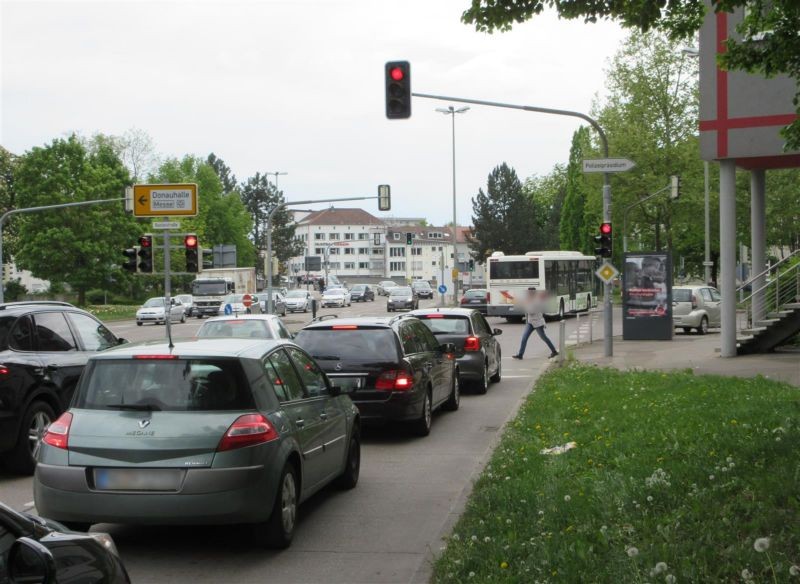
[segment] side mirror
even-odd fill
[[[130,341],[126,340],[128,339],[122,338],[121,337],[117,339],[117,344],[120,345],[126,344]]]
[[[503,331],[502,329],[496,328],[494,329],[493,330],[493,335],[496,336],[502,335]]]
[[[49,549],[34,539],[23,537],[16,540],[10,548],[7,565],[9,580],[12,584],[32,583],[39,584],[56,584],[56,562]]]
[[[336,397],[340,396],[343,392],[341,387],[336,385],[332,385],[329,389],[329,393],[331,397]]]

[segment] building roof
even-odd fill
[[[448,226],[429,226],[408,225],[404,226],[387,226],[387,236],[391,236],[391,234],[396,233],[404,234],[408,232],[414,233],[414,239],[435,242],[452,242],[452,227]],[[467,234],[471,233],[473,227],[467,226],[457,226],[457,244],[467,243]],[[437,238],[430,238],[427,234],[435,232],[441,233],[443,237]]]
[[[319,211],[313,211],[305,217],[298,221],[298,225],[384,225],[383,221],[362,209],[356,208],[336,208],[333,207]]]

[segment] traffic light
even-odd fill
[[[475,264],[474,259],[470,259],[468,263],[469,267],[469,271],[472,272],[474,271]]]
[[[198,242],[198,237],[194,234],[187,234],[184,238],[186,265],[186,271],[192,273],[197,273],[200,271],[199,267]]]
[[[122,268],[126,271],[133,273],[137,273],[137,256],[139,252],[139,246],[135,246],[132,248],[122,249],[122,254],[128,259],[122,264]]]
[[[152,240],[152,235],[147,234],[139,238],[139,250],[137,254],[139,258],[138,269],[139,273],[145,273],[150,274],[154,273],[153,251]]]
[[[595,250],[596,255],[607,258],[612,256],[612,226],[610,222],[601,223],[600,230],[600,235],[594,237],[597,246]]]
[[[213,249],[200,249],[200,254],[202,269],[213,269],[214,265]]]
[[[406,235],[406,244],[410,246],[411,245],[413,245],[413,233],[411,232],[407,232]]]
[[[410,65],[408,61],[393,61],[385,63],[386,108],[386,115],[388,119],[405,119],[411,117],[411,84]]]
[[[391,190],[390,185],[378,185],[378,207],[380,211],[389,211],[391,208]]]

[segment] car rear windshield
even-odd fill
[[[180,359],[140,359],[100,360],[92,361],[85,372],[74,404],[76,408],[99,410],[210,411],[249,410],[255,407],[253,398],[239,361],[234,359]]]
[[[469,334],[469,322],[466,317],[456,316],[448,316],[432,318],[428,318],[423,315],[419,317],[426,326],[435,334]]]
[[[463,296],[470,298],[484,298],[488,292],[484,289],[473,289],[467,291]]]
[[[287,294],[287,298],[305,298],[307,294],[307,292],[303,290],[292,290]]]
[[[224,338],[228,337],[245,338],[257,338],[268,339],[275,338],[265,321],[253,319],[227,319],[229,320],[211,321],[207,321],[198,331],[197,336],[201,338]]]
[[[672,293],[674,302],[691,302],[692,292],[688,289],[673,289]]]
[[[383,328],[334,329],[328,327],[324,328],[312,328],[301,330],[293,340],[311,354],[314,358],[345,361],[364,361],[385,360],[392,361],[398,359],[398,349],[395,335],[391,329]]]
[[[390,292],[390,296],[411,296],[412,292],[411,288],[403,287],[394,287]]]

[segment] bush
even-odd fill
[[[4,290],[4,300],[7,302],[11,302],[21,300],[28,292],[27,288],[21,284],[21,280],[18,278],[7,281]]]

